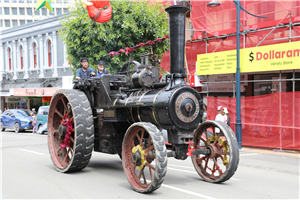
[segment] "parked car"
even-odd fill
[[[4,131],[6,128],[10,128],[14,129],[16,133],[23,131],[26,129],[31,129],[33,128],[32,123],[32,118],[30,110],[24,109],[11,109],[7,110],[1,115],[0,120],[0,131]]]
[[[39,106],[37,117],[37,124],[36,126],[38,130],[39,132],[40,130],[45,123],[47,123],[48,119],[49,106],[41,106],[40,108]],[[43,134],[46,130],[47,132],[47,128],[45,129],[40,133]]]

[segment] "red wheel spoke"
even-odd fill
[[[208,164],[208,159],[210,158],[206,158],[204,169],[206,173],[206,169]]]
[[[140,139],[140,146],[143,146],[143,143],[142,145],[143,141],[144,133],[145,131],[143,129]]]
[[[69,135],[70,140],[74,143],[73,144],[75,143],[73,138],[70,136]]]
[[[149,166],[149,171],[151,179],[152,182],[153,176],[152,171],[150,167]]]
[[[70,122],[72,122],[74,118],[73,119],[73,115],[70,119]],[[74,128],[72,131],[74,132]]]
[[[217,137],[214,142],[213,145],[215,145],[222,133],[222,131],[220,131],[220,132],[217,136]]]
[[[143,174],[144,184],[147,184],[146,179],[144,172],[143,170],[142,176]]]
[[[60,147],[58,148],[56,153],[58,154],[59,150],[63,149]]]
[[[216,135],[215,130],[216,127],[214,127],[212,128],[213,132],[213,135]]]
[[[137,131],[136,136],[138,139],[139,142],[141,139],[138,132]]]
[[[147,162],[146,165],[147,166],[151,169],[155,171],[155,167],[154,167],[150,164]]]
[[[219,175],[223,174],[222,173],[220,170],[219,164],[218,166],[216,159],[215,161],[215,158],[213,158],[214,163],[217,167],[218,172],[219,170]]]
[[[134,141],[132,139],[132,145],[131,143],[132,147],[135,147]]]
[[[133,167],[135,170],[136,166],[136,162]]]
[[[64,106],[65,110],[67,110],[68,109],[65,103],[64,98],[65,97],[61,97],[61,100]]]
[[[155,147],[153,146],[155,145],[152,145],[146,149],[145,152],[146,154]]]
[[[206,128],[205,133],[206,139],[208,142],[209,137],[208,139],[207,130]]]
[[[214,163],[213,167],[211,171],[212,171],[212,176],[214,174],[215,170],[216,164]]]
[[[139,181],[143,173],[145,166],[141,169],[141,170],[138,176]]]
[[[62,119],[63,117],[63,115],[56,109],[55,108],[55,113],[57,113]]]
[[[69,150],[71,149],[69,149],[66,154],[65,159],[64,157],[63,164],[65,162],[69,154]]]

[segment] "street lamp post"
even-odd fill
[[[242,147],[242,132],[241,113],[241,96],[240,77],[240,10],[242,10],[251,15],[256,17],[263,18],[267,18],[264,16],[260,16],[250,13],[243,8],[239,0],[232,0],[235,4],[236,8],[237,24],[236,35],[236,43],[237,41],[236,47],[237,51],[236,56],[237,61],[236,76],[236,121],[235,128],[237,139],[239,149],[243,148]],[[209,7],[216,7],[220,6],[220,3],[216,2],[213,0],[213,1],[206,5]]]

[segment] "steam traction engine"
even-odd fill
[[[224,123],[216,121],[208,121],[201,123],[203,108],[202,100],[199,94],[193,89],[185,85],[184,57],[185,45],[185,14],[188,8],[181,6],[172,6],[166,9],[169,14],[170,41],[170,59],[171,73],[164,84],[158,81],[159,73],[158,68],[143,62],[141,66],[136,66],[131,75],[129,65],[124,65],[119,73],[103,75],[99,78],[91,78],[74,82],[75,86],[73,90],[60,89],[54,95],[51,102],[48,123],[48,144],[51,157],[56,168],[60,172],[70,172],[82,170],[87,166],[93,151],[111,154],[118,154],[122,160],[124,170],[129,182],[135,191],[143,193],[151,192],[159,188],[163,181],[167,171],[167,157],[174,157],[185,161],[188,152],[191,157],[194,166],[199,175],[208,182],[223,182],[231,178],[237,169],[239,158],[238,148],[235,135],[229,126]],[[165,143],[162,133],[163,129],[167,130],[169,142]]]

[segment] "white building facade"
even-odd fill
[[[61,15],[38,21],[2,31],[0,35],[0,65],[1,69],[0,80],[1,83],[0,88],[1,92],[7,94],[9,90],[9,95],[12,96],[17,94],[13,94],[12,89],[24,90],[28,88],[32,89],[37,88],[63,88],[64,77],[72,77],[73,73],[67,60],[66,47],[63,43],[58,34],[58,30],[62,27],[59,23],[59,18],[63,16]],[[5,106],[5,98],[1,94],[1,110],[3,110]],[[33,97],[37,95],[32,95]]]
[[[67,13],[69,9],[75,1],[73,0],[52,0],[51,4],[53,8],[53,13],[52,13],[44,7],[35,12],[37,0],[0,0],[0,17],[1,15],[0,24],[0,31],[8,29],[33,22],[51,17],[62,14]]]

